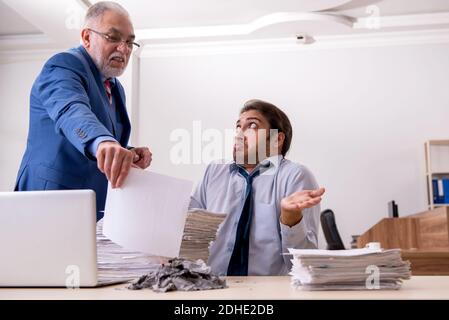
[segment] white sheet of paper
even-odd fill
[[[121,189],[112,189],[109,183],[103,226],[103,234],[111,240],[124,248],[163,257],[177,257],[179,254],[185,222],[193,184],[191,181],[180,179],[143,170],[132,168]]]
[[[334,250],[312,249],[300,249],[288,248],[289,254],[294,255],[320,256],[335,256],[339,257],[341,256],[350,257],[382,252],[382,249],[361,248],[357,249],[339,250]]]

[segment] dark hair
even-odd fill
[[[258,111],[266,118],[270,125],[270,129],[276,129],[280,132],[284,133],[285,137],[282,147],[281,153],[284,157],[288,151],[290,147],[293,133],[292,128],[290,121],[285,113],[273,104],[257,99],[253,99],[246,102],[241,110],[240,109],[240,114],[252,110]]]

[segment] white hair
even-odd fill
[[[119,4],[115,2],[111,1],[101,1],[89,7],[85,16],[84,23],[85,27],[90,26],[100,18],[101,18],[106,11],[113,11],[118,12],[124,15],[129,17],[129,13]]]

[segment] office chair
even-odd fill
[[[327,250],[344,250],[345,248],[340,236],[336,225],[335,218],[333,211],[329,209],[327,209],[321,212],[320,219],[323,231],[327,244]]]

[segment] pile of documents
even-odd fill
[[[225,218],[227,214],[221,214],[213,213],[198,209],[190,211],[187,216],[182,239],[180,253],[180,257],[194,261],[200,259],[207,263],[209,253],[209,246],[215,240],[218,228]]]
[[[120,281],[124,282],[137,279],[146,274],[150,274],[159,270],[161,265],[165,265],[169,264],[169,258],[145,253],[134,250],[129,250],[115,243],[103,234],[103,219],[97,223],[97,254],[99,279],[103,282]],[[193,261],[200,259],[207,263],[209,253],[209,245],[215,240],[218,228],[225,218],[227,214],[217,214],[198,209],[188,212],[180,249],[180,257]]]
[[[97,224],[98,265],[99,277],[107,282],[113,280],[124,281],[139,278],[143,275],[154,275],[163,266],[169,264],[170,258],[183,258],[182,262],[194,261],[200,265],[208,260],[210,244],[215,240],[218,228],[227,215],[213,213],[198,209],[187,213],[193,182],[140,169],[131,169],[124,185],[120,188],[113,189],[109,186],[106,202],[104,219]]]
[[[146,274],[158,269],[160,264],[169,261],[166,259],[134,251],[127,250],[116,244],[103,235],[102,230],[103,224],[103,220],[100,220],[97,224],[97,258],[99,283],[118,282],[125,282],[139,278],[142,274]]]
[[[409,279],[411,275],[410,268],[410,262],[402,260],[400,249],[395,249],[383,250],[379,248],[365,248],[361,249],[337,250],[288,249],[293,256],[292,263],[293,265],[290,274],[292,277],[292,286],[302,290],[359,290],[382,289],[400,289],[403,280]]]

